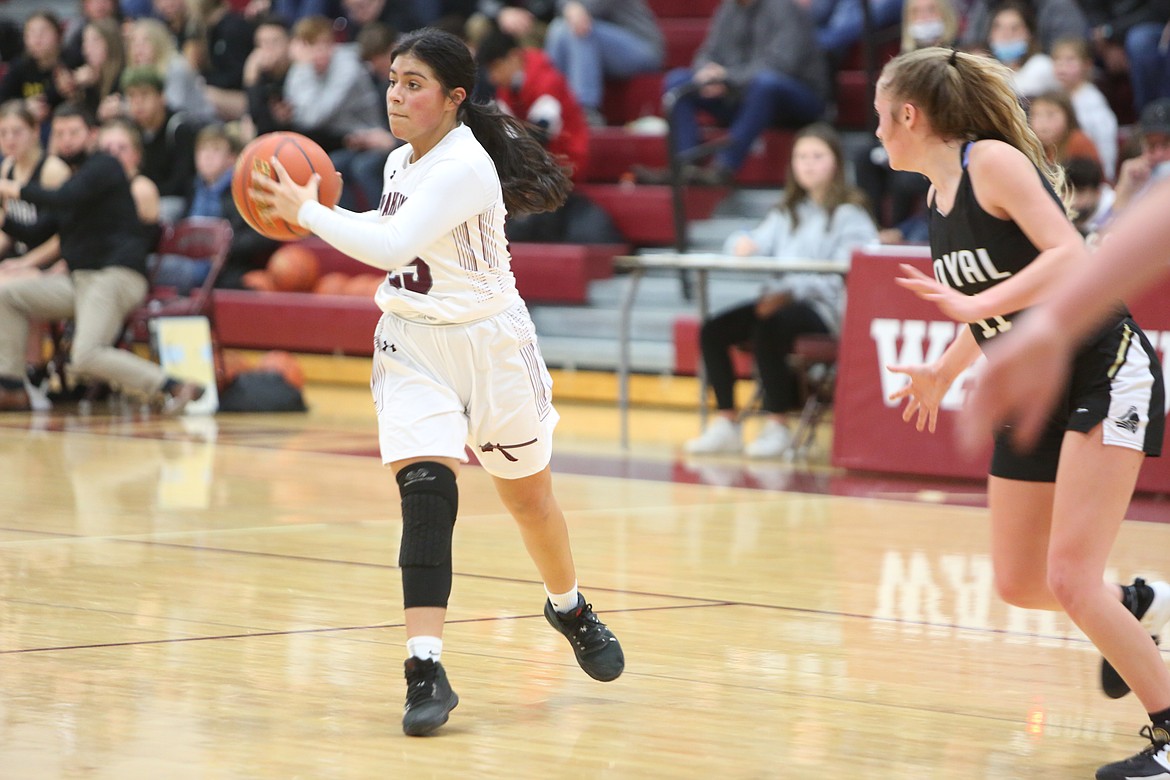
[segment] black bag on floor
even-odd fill
[[[292,385],[279,373],[253,371],[242,373],[219,393],[219,412],[306,412],[307,407],[300,391]]]

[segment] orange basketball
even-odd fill
[[[327,153],[315,142],[305,136],[290,132],[274,132],[260,135],[244,147],[237,159],[232,177],[232,194],[236,207],[247,223],[261,234],[276,240],[289,241],[309,235],[309,231],[295,224],[290,224],[275,215],[262,213],[252,201],[252,174],[256,172],[275,178],[270,161],[274,158],[279,159],[293,180],[299,184],[306,184],[314,173],[320,174],[319,201],[330,209],[338,203],[341,190],[341,182]]]
[[[344,294],[354,296],[373,297],[379,287],[386,277],[382,275],[364,273],[352,276],[346,284],[344,290]]]
[[[289,352],[276,350],[265,353],[260,359],[255,370],[263,372],[276,373],[281,374],[288,383],[298,389],[303,389],[305,382],[304,373],[296,357]]]
[[[343,295],[346,285],[350,279],[350,275],[343,272],[330,272],[321,276],[314,288],[314,293],[332,295]]]
[[[242,282],[245,288],[253,290],[266,292],[275,290],[274,282],[270,273],[265,269],[256,269],[244,273],[242,277]]]
[[[271,255],[266,267],[272,278],[274,287],[277,291],[294,292],[312,292],[319,276],[319,262],[317,256],[311,249],[299,244],[292,243],[281,246]]]
[[[253,367],[251,359],[240,352],[235,350],[223,350],[223,365],[224,379],[229,383],[235,379],[239,374],[252,370]]]

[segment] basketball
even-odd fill
[[[330,272],[321,276],[314,288],[314,293],[318,294],[335,295],[340,295],[344,294],[345,287],[351,276],[343,272]]]
[[[239,374],[249,371],[253,369],[253,361],[243,353],[236,350],[224,350],[222,359],[224,379],[228,383],[234,381]]]
[[[287,292],[311,292],[319,279],[319,262],[315,253],[307,247],[291,242],[280,247],[271,255],[266,267],[271,277],[275,290]]]
[[[292,179],[299,184],[305,185],[314,173],[320,174],[319,201],[330,209],[338,203],[341,190],[341,182],[327,153],[315,142],[305,136],[290,132],[274,132],[261,135],[246,145],[237,159],[232,178],[232,195],[236,206],[244,220],[259,233],[275,240],[290,241],[310,235],[308,230],[273,215],[263,213],[252,201],[252,176],[255,171],[274,179],[271,159],[279,159]]]
[[[260,359],[256,367],[256,371],[281,374],[289,384],[298,389],[303,389],[305,382],[304,372],[295,356],[288,352],[279,350],[266,352]]]
[[[242,283],[246,289],[264,292],[276,291],[275,285],[271,275],[266,269],[254,269],[243,274],[242,279]]]
[[[380,286],[385,279],[385,275],[380,275],[364,273],[352,276],[344,288],[344,294],[354,296],[373,297]]]

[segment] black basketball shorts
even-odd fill
[[[1008,479],[1038,482],[1055,482],[1061,447],[1066,431],[1087,433],[1100,424],[1104,444],[1139,450],[1150,456],[1160,456],[1165,426],[1165,392],[1162,368],[1154,349],[1144,334],[1132,319],[1124,318],[1102,331],[1075,355],[1069,382],[1040,440],[1031,452],[1017,452],[1004,432],[997,436],[990,467],[991,475]]]

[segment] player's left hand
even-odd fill
[[[300,224],[298,220],[299,210],[306,201],[318,201],[320,174],[313,173],[306,185],[299,185],[293,180],[279,160],[275,156],[269,160],[276,177],[271,179],[259,172],[252,172],[252,199],[260,208],[273,211],[276,215],[290,224]]]
[[[909,264],[900,264],[900,268],[904,275],[894,279],[897,284],[909,290],[922,299],[935,304],[945,315],[958,322],[970,323],[978,320],[986,315],[978,313],[975,296],[967,296],[941,283]]]
[[[909,379],[903,387],[889,395],[889,400],[897,402],[905,398],[907,402],[902,414],[902,419],[907,422],[916,417],[915,426],[918,431],[929,430],[932,434],[936,431],[938,414],[942,399],[950,385],[941,375],[934,365],[886,365],[887,370],[905,375]]]

